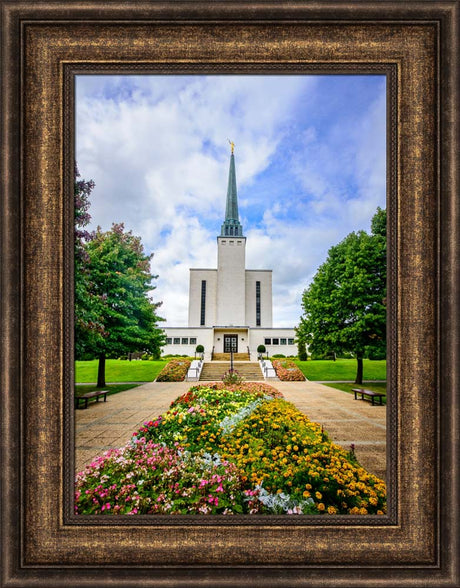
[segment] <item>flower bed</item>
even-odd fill
[[[217,449],[222,457],[236,464],[252,487],[263,487],[268,493],[289,495],[294,502],[299,502],[304,498],[313,498],[317,512],[326,512],[330,514],[383,514],[385,510],[385,483],[365,470],[342,448],[329,441],[319,424],[312,422],[292,404],[282,400],[277,399],[270,402],[261,403],[249,417],[240,423],[231,436],[224,436]]]
[[[155,381],[162,382],[173,382],[184,381],[191,363],[189,359],[178,359],[169,361],[167,365],[161,371]]]
[[[277,360],[273,359],[272,364],[275,370],[278,377],[281,381],[304,381],[305,377],[303,374],[293,361],[288,359],[282,360]]]
[[[164,513],[187,514],[282,513],[295,514],[383,514],[385,510],[385,484],[359,466],[349,453],[329,441],[319,425],[312,422],[291,404],[261,389],[268,385],[243,385],[230,391],[218,383],[210,386],[198,385],[172,403],[170,409],[155,420],[147,422],[134,434],[131,444],[120,450],[111,450],[76,477],[76,512],[80,514],[147,514]]]
[[[247,512],[259,508],[259,505],[244,488],[236,466],[229,462],[213,459],[209,456],[187,454],[180,450],[177,445],[171,448],[142,439],[133,446],[129,445],[121,449],[108,451],[96,461],[93,467],[77,476],[76,504],[75,513],[94,514],[228,514]]]
[[[255,394],[261,393],[275,398],[284,398],[281,392],[269,384],[258,382],[244,382],[244,384],[234,385],[225,384],[222,382],[211,382],[204,384],[198,384],[190,388],[186,395],[184,395],[175,400],[173,404],[176,403],[181,402],[181,399],[185,398],[187,394],[197,392],[204,389],[218,390],[237,391]]]

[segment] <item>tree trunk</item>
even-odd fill
[[[355,383],[358,384],[362,384],[363,380],[363,358],[361,357],[357,357],[357,371]]]
[[[98,370],[97,383],[97,387],[101,388],[105,386],[106,385],[105,378],[105,367],[106,357],[104,353],[103,353],[99,355]]]

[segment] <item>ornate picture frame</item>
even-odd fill
[[[458,373],[458,186],[457,101],[458,4],[454,2],[322,3],[162,2],[20,2],[2,1],[2,185],[3,189],[2,234],[2,581],[3,585],[172,586],[342,586],[400,585],[455,586],[459,583],[457,494],[458,486],[458,391],[454,388]],[[217,521],[214,517],[166,518],[102,517],[90,520],[72,515],[73,377],[72,323],[73,171],[73,82],[78,72],[123,73],[158,73],[344,73],[384,73],[388,78],[389,340],[389,406],[388,411],[389,513],[382,521],[369,517],[263,517]]]

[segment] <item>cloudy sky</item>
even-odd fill
[[[94,179],[96,186],[91,197],[92,226],[108,230],[113,222],[121,222],[141,238],[147,253],[153,252],[152,272],[159,275],[152,299],[163,302],[160,314],[167,319],[165,326],[187,326],[189,267],[215,268],[217,263],[216,237],[224,220],[230,149],[228,137],[234,142],[240,218],[246,238],[247,269],[273,269],[273,327],[295,326],[301,314],[301,295],[326,257],[328,249],[354,230],[370,230],[370,221],[378,206],[386,206],[386,85],[384,76],[307,75],[303,76],[102,76],[86,75],[76,78],[76,158],[83,179]]]

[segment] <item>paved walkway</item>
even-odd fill
[[[368,470],[385,480],[386,470],[386,406],[372,406],[368,401],[354,400],[353,395],[313,382],[278,382],[269,382],[282,392],[286,400],[292,402],[313,421],[321,423],[332,439],[338,444],[348,450],[353,442],[358,460]],[[87,409],[76,410],[76,470],[80,471],[98,455],[109,448],[120,447],[126,444],[132,435],[145,421],[153,419],[167,410],[172,401],[191,387],[193,382],[167,383],[150,382],[129,390],[108,397],[107,402],[91,403]]]

